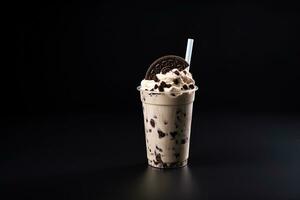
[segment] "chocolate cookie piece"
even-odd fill
[[[156,149],[161,152],[163,152],[163,150],[156,145]]]
[[[166,133],[162,132],[164,131],[158,130],[157,131],[159,138],[159,139],[165,137],[166,135]]]
[[[163,74],[164,74],[172,70],[173,69],[177,69],[180,71],[182,71],[188,67],[189,65],[183,58],[178,56],[172,55],[168,55],[159,58],[152,63],[148,69],[146,73],[145,80],[157,80],[156,74],[162,73]]]
[[[172,139],[174,139],[178,133],[177,131],[173,131],[175,132],[170,132],[170,134],[172,137]]]
[[[180,75],[179,71],[177,70],[173,72],[178,76]]]
[[[161,86],[159,86],[159,92],[163,92],[164,90],[165,89]]]
[[[151,126],[154,128],[155,128],[155,122],[152,118],[150,121]]]
[[[157,165],[161,163],[161,164],[165,164],[164,163],[161,158],[161,154],[159,152],[157,155],[156,153],[155,159],[157,160],[153,160],[154,164]]]
[[[186,90],[188,90],[188,86],[185,84],[184,86],[183,84],[183,89]]]
[[[177,78],[175,79],[173,80],[175,81],[173,81],[175,85],[178,85],[179,83],[179,79]]]
[[[195,88],[193,84],[190,84],[189,87],[190,89],[194,89]]]

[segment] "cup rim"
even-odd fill
[[[137,89],[138,91],[142,91],[147,93],[158,94],[177,94],[188,93],[193,92],[198,90],[198,87],[196,86],[195,85],[194,89],[182,90],[183,91],[172,92],[168,92],[162,91],[164,92],[157,91],[153,91],[141,89],[141,86],[138,86]]]

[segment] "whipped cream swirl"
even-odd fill
[[[142,80],[141,85],[141,90],[157,92],[175,93],[176,94],[183,92],[184,90],[188,90],[196,88],[195,87],[195,81],[194,81],[191,73],[185,70],[180,71],[177,69],[172,69],[172,70],[164,74],[160,73],[155,75],[157,76],[158,81],[150,80]]]

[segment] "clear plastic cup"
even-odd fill
[[[149,165],[158,168],[175,168],[187,165],[189,154],[189,147],[190,143],[193,103],[195,95],[195,91],[199,88],[196,87],[193,89],[181,91],[180,93],[156,92],[143,90],[138,86],[143,107],[145,133],[147,157]]]

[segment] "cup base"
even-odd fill
[[[181,161],[170,163],[155,163],[151,160],[148,160],[148,165],[152,167],[161,169],[165,169],[180,168],[186,166],[188,162],[188,160]]]

